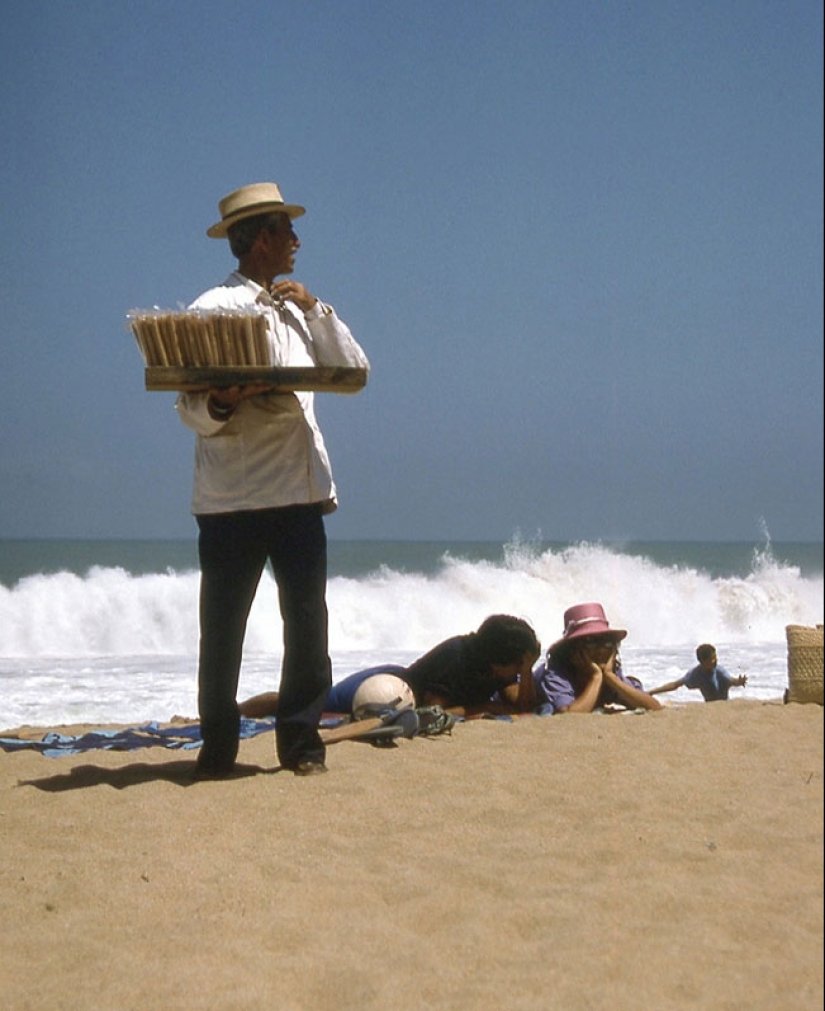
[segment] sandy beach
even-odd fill
[[[533,1009],[814,1009],[823,1007],[823,712],[820,706],[736,700],[727,703],[669,705],[661,711],[460,723],[449,737],[403,740],[389,750],[349,741],[329,747],[329,775],[302,779],[277,771],[271,732],[241,743],[241,760],[250,773],[232,781],[191,783],[195,753],[160,748],[48,758],[33,752],[0,753],[3,950],[0,991],[6,1009],[287,1009],[291,1011],[368,1008]]]

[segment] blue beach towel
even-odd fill
[[[175,750],[190,750],[200,747],[202,743],[199,723],[195,723],[161,728],[157,722],[150,722],[138,727],[114,729],[95,729],[80,735],[66,735],[51,731],[38,740],[19,737],[0,737],[0,749],[7,752],[34,750],[47,757],[55,758],[98,750],[131,751],[157,746]],[[266,732],[274,731],[276,724],[275,718],[253,719],[241,717],[240,739],[251,738]],[[340,716],[325,716],[320,722],[320,728],[330,728],[338,725],[344,718]],[[490,718],[511,722],[515,717],[508,715],[498,715]],[[457,722],[463,722],[463,718],[458,718]]]
[[[57,757],[99,750],[131,751],[154,746],[186,750],[198,748],[202,743],[199,723],[161,728],[155,721],[139,727],[109,730],[105,729],[93,730],[81,735],[66,735],[55,732],[46,733],[39,741],[15,737],[0,737],[0,746],[4,751],[35,750],[48,757]],[[240,738],[250,738],[275,729],[276,719],[253,719],[241,718]],[[339,722],[333,719],[330,724]]]

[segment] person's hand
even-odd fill
[[[609,652],[604,649],[594,650],[583,645],[576,651],[576,662],[582,672],[592,674],[594,670],[598,672],[598,677],[615,675],[615,666],[617,654],[615,646],[610,647]]]
[[[270,294],[276,301],[281,302],[288,300],[293,302],[305,313],[314,306],[317,300],[307,289],[303,284],[289,279],[275,281],[270,287]]]
[[[211,416],[217,420],[226,420],[234,411],[240,401],[248,398],[266,393],[273,388],[271,384],[259,382],[242,385],[237,385],[230,387],[210,389],[207,400],[207,407]]]
[[[607,676],[602,666],[592,661],[591,661],[590,666],[591,668],[590,683],[599,686],[599,691],[601,691],[601,687]]]
[[[578,671],[589,681],[595,679],[601,682],[603,675],[603,670],[601,666],[594,661],[587,649],[582,646],[575,650],[572,656],[573,664]]]
[[[615,676],[615,668],[617,653],[615,646],[610,652],[609,657],[604,662],[599,665],[603,673],[608,676]]]

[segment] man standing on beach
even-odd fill
[[[269,559],[278,588],[284,643],[276,744],[281,766],[303,776],[325,771],[325,749],[317,727],[331,682],[326,599],[327,557],[323,516],[337,508],[336,488],[310,393],[279,394],[261,383],[180,395],[176,405],[181,421],[196,432],[193,507],[199,529],[200,601],[199,709],[203,744],[196,768],[200,778],[220,778],[232,774],[238,750],[240,718],[236,699],[246,623],[262,572]],[[319,365],[369,368],[366,356],[335,312],[291,277],[300,243],[291,223],[305,208],[285,203],[275,183],[258,183],[233,191],[219,202],[221,220],[206,231],[211,238],[227,238],[239,266],[222,284],[203,293],[191,307],[204,310],[230,309],[264,313],[272,365],[294,367]]]

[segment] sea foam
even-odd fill
[[[774,697],[782,693],[786,674],[785,625],[822,622],[823,576],[803,576],[798,568],[774,560],[769,549],[755,553],[750,573],[740,576],[714,576],[690,566],[661,564],[599,544],[580,544],[552,550],[517,542],[508,545],[500,561],[472,561],[445,553],[435,571],[425,573],[382,567],[357,578],[335,576],[329,581],[330,647],[336,680],[358,668],[384,662],[407,663],[447,637],[474,630],[489,613],[513,613],[531,621],[545,647],[562,633],[562,612],[573,602],[601,600],[613,625],[629,630],[623,646],[624,666],[651,687],[691,667],[696,644],[713,641],[730,673],[749,672],[748,697]],[[0,586],[0,726],[82,720],[166,719],[175,711],[193,711],[198,639],[198,573],[190,571],[132,575],[123,568],[97,566],[80,576],[67,572],[26,576],[10,588]],[[276,587],[268,571],[263,577],[251,612],[245,645],[242,694],[276,688],[282,647]]]

